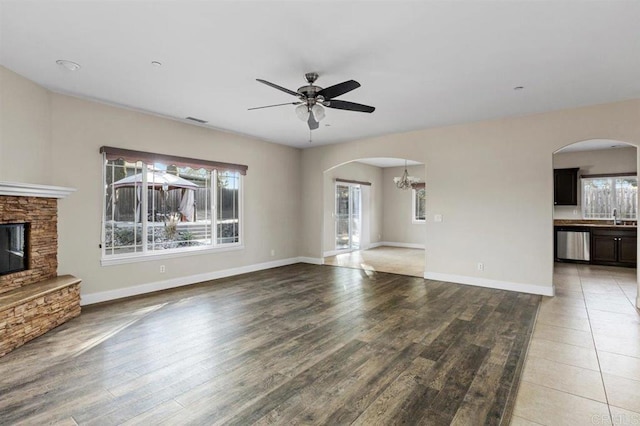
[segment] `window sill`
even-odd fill
[[[614,219],[610,217],[608,218],[588,218],[582,217],[583,218],[577,220],[581,220],[600,221],[605,221],[612,222]],[[639,219],[635,218],[626,218],[622,217],[617,219],[620,221],[636,221]]]
[[[414,220],[416,219],[412,220],[412,224],[426,224],[426,220]]]
[[[218,253],[233,251],[244,250],[244,244],[238,244],[236,245],[230,245],[226,247],[202,248],[185,249],[177,251],[164,251],[160,253],[150,253],[144,254],[124,255],[104,257],[101,258],[101,266],[109,266],[158,260],[191,256]]]

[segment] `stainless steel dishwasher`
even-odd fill
[[[556,227],[556,259],[561,260],[588,261],[590,260],[590,231],[588,227]]]

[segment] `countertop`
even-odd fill
[[[637,222],[633,221],[632,225],[627,223],[632,222],[632,221],[622,221],[626,224],[614,225],[612,221],[605,221],[583,220],[560,219],[556,219],[554,222],[554,226],[575,227],[603,228],[612,229],[637,229]]]

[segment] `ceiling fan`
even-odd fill
[[[287,105],[298,105],[295,110],[298,117],[302,120],[307,122],[310,130],[314,130],[319,127],[319,123],[325,116],[324,107],[338,109],[361,112],[372,113],[375,109],[374,107],[347,101],[339,100],[335,100],[335,98],[360,87],[359,83],[353,80],[349,80],[326,88],[322,88],[313,84],[319,76],[317,72],[305,73],[305,78],[309,84],[301,87],[296,92],[262,79],[257,79],[257,81],[281,91],[297,97],[299,101],[251,108],[248,109],[252,110]]]

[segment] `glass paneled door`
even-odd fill
[[[352,184],[336,183],[336,209],[335,213],[336,235],[336,250],[356,250],[360,248],[361,205],[361,192],[360,185]]]

